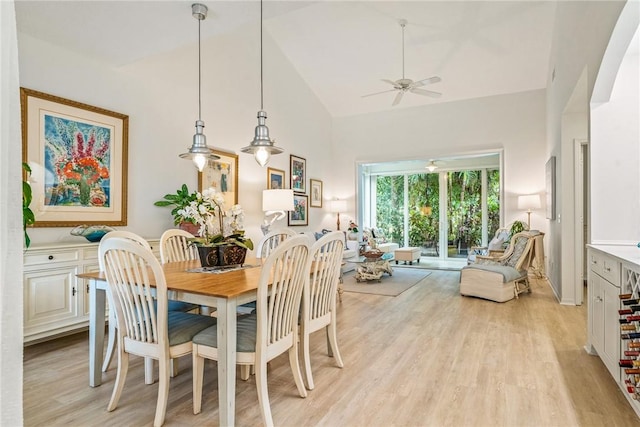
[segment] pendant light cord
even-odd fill
[[[201,121],[201,19],[198,19],[198,111],[199,109],[198,116],[198,120]]]
[[[405,79],[405,42],[404,38],[405,26],[407,24],[402,24],[402,79]]]
[[[260,75],[261,97],[261,105],[260,109],[264,111],[263,104],[263,4],[262,0],[261,0],[260,5],[261,6],[260,11]]]

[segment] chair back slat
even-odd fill
[[[289,237],[296,236],[298,233],[288,228],[281,228],[269,232],[261,239],[256,247],[256,256],[263,261],[270,255],[273,250]]]
[[[258,319],[257,323],[258,335],[262,345],[257,345],[256,351],[260,352],[262,348],[266,350],[269,346],[274,345],[281,341],[294,339],[297,335],[298,316],[303,288],[308,277],[306,273],[309,250],[307,236],[299,235],[289,238],[278,246],[266,259],[264,263],[258,287],[257,312]]]
[[[310,255],[311,266],[308,290],[304,295],[303,310],[305,317],[310,320],[321,317],[329,313],[335,306],[335,299],[344,249],[344,235],[340,232],[333,232],[327,234],[313,244],[311,248]]]
[[[199,257],[196,246],[191,244],[188,239],[194,238],[195,236],[188,232],[180,229],[169,229],[162,234],[160,241],[160,249],[161,261],[162,263],[186,261],[199,259]]]
[[[118,328],[126,339],[151,344],[165,343],[168,347],[167,316],[167,291],[165,279],[160,264],[151,251],[134,241],[124,238],[112,238],[101,242],[99,250],[100,257],[103,261],[105,275],[107,280],[107,289],[110,294],[110,298],[114,303],[117,315]],[[155,293],[153,288],[151,284],[155,284]]]

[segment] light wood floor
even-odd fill
[[[269,389],[274,422],[282,426],[639,426],[640,422],[599,359],[586,354],[583,348],[586,340],[586,307],[560,306],[545,281],[533,281],[533,293],[503,304],[458,295],[458,272],[435,271],[425,280],[397,297],[345,293],[339,309],[339,340],[345,367],[339,370],[326,355],[324,334],[316,332],[312,345],[312,358],[316,387],[305,400],[298,396],[285,356],[272,361],[269,373]],[[134,358],[119,406],[113,413],[106,411],[114,380],[115,368],[103,375],[103,385],[94,389],[88,386],[88,355],[87,332],[25,348],[24,375],[24,417],[26,426],[143,426],[152,424],[157,394],[157,384],[144,386],[142,360]],[[205,368],[203,413],[192,415],[190,358],[182,358],[180,375],[172,380],[165,426],[218,425],[216,368],[210,361]],[[261,425],[254,382],[237,383],[236,420],[238,426]]]

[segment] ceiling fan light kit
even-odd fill
[[[180,158],[191,160],[201,173],[208,160],[218,160],[220,157],[214,154],[212,149],[206,145],[206,137],[203,132],[204,126],[204,122],[201,118],[201,56],[200,27],[201,21],[206,19],[208,8],[204,5],[196,3],[192,5],[192,16],[198,20],[198,119],[195,123],[196,132],[193,137],[192,145],[188,151],[179,155]]]
[[[393,101],[392,106],[398,105],[406,92],[436,98],[440,97],[442,94],[438,92],[422,89],[419,87],[429,84],[437,83],[441,81],[441,77],[435,76],[417,81],[405,78],[405,57],[404,53],[405,47],[404,34],[405,28],[408,23],[406,19],[400,19],[398,22],[402,30],[402,78],[394,81],[389,79],[380,79],[384,82],[392,85],[393,89],[373,93],[361,96],[363,97],[367,97],[385,93],[397,91],[397,93]]]

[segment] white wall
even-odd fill
[[[193,190],[197,185],[197,172],[190,162],[177,158],[190,147],[198,112],[197,44],[116,69],[94,62],[67,50],[19,33],[20,65],[20,82],[21,86],[108,109],[129,115],[128,226],[116,228],[131,230],[145,237],[159,237],[162,231],[173,226],[169,208],[156,208],[153,203],[167,193],[173,193],[184,182]],[[260,66],[259,39],[255,37],[256,31],[239,28],[235,33],[202,42],[202,112],[208,144],[217,148],[237,153],[253,139],[257,112],[260,108]],[[331,119],[324,108],[266,33],[264,39],[264,107],[268,114],[267,125],[278,146],[284,148],[284,154],[273,157],[269,166],[284,170],[288,181],[289,153],[306,158],[308,177],[327,180],[331,173],[331,154],[328,149],[331,136]],[[256,244],[262,234],[259,227],[263,217],[261,210],[262,191],[266,186],[266,170],[258,165],[249,154],[239,154],[239,203],[246,209],[245,228]],[[69,234],[70,228],[34,228],[30,233],[33,243],[79,240]],[[309,226],[299,230],[318,228],[327,215],[322,209],[312,208]],[[286,219],[275,224],[286,227]],[[331,190],[325,184],[325,193]]]
[[[0,335],[2,342],[0,346],[0,426],[18,426],[23,424],[22,409],[22,392],[23,386],[22,363],[22,337],[23,323],[22,308],[23,302],[22,277],[22,244],[15,244],[23,239],[20,205],[21,189],[21,166],[17,160],[20,156],[20,120],[18,70],[18,52],[13,1],[0,1],[0,191],[0,278]]]
[[[573,188],[573,172],[571,159],[573,155],[573,142],[571,137],[563,137],[562,127],[563,115],[576,86],[584,70],[587,72],[587,100],[591,96],[596,76],[606,47],[621,10],[626,2],[611,1],[607,2],[558,2],[550,60],[550,71],[547,84],[546,120],[547,124],[547,150],[546,157],[556,156],[557,178],[556,189],[563,189],[557,192],[556,219],[547,223],[551,234],[546,240],[548,264],[547,275],[558,298],[563,300],[563,281],[568,281],[568,276],[563,274],[562,259],[572,259],[575,250],[573,242],[573,220],[570,212],[563,212],[566,202],[573,199],[573,194],[566,191]],[[572,263],[565,267],[574,270]],[[563,145],[571,143],[571,147]],[[562,227],[570,227],[568,231]]]
[[[545,184],[545,91],[539,90],[400,110],[388,113],[377,113],[334,119],[335,180],[333,186],[338,189],[338,197],[348,199],[350,215],[355,215],[356,161],[392,161],[417,157],[428,158],[490,150],[504,149],[505,223],[509,223],[516,219],[526,220],[526,213],[517,210],[517,195],[543,192]],[[544,208],[531,214],[532,228],[546,230]]]

